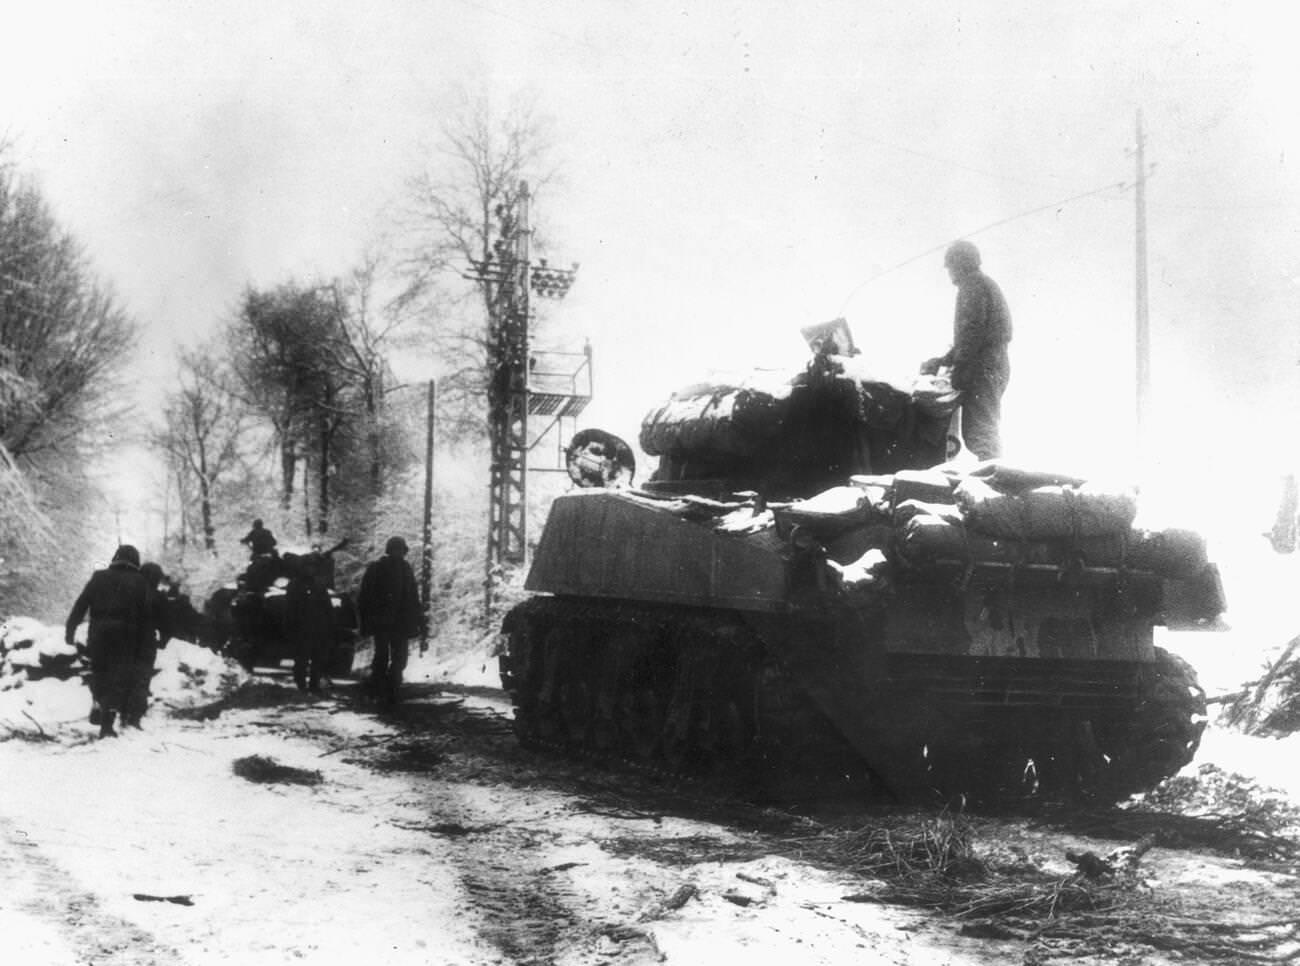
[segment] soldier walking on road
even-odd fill
[[[143,717],[147,712],[151,686],[158,650],[166,645],[171,637],[171,632],[166,593],[161,587],[164,581],[163,571],[157,563],[147,562],[140,566],[140,574],[145,578],[148,592],[149,630],[143,643],[133,662],[128,685],[121,711],[121,722],[124,727],[140,728]]]
[[[140,558],[137,549],[130,545],[120,545],[108,568],[94,572],[74,604],[66,623],[64,641],[73,646],[76,628],[88,614],[90,621],[86,650],[90,661],[92,699],[99,709],[100,737],[116,736],[114,725],[117,713],[122,710],[130,686],[132,673],[152,634],[147,581],[140,571]]]
[[[408,548],[403,538],[394,535],[387,542],[384,555],[368,565],[362,579],[358,607],[362,635],[374,637],[374,654],[370,684],[380,705],[385,707],[397,704],[403,672],[408,660],[409,638],[419,634],[422,612],[413,571],[406,559]]]
[[[314,551],[310,555],[292,558],[286,597],[286,616],[294,651],[294,681],[299,690],[319,694],[321,678],[335,642],[335,623],[329,582],[321,569],[322,556]]]

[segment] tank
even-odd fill
[[[232,584],[217,589],[203,605],[208,645],[252,671],[256,666],[277,667],[285,660],[294,658],[300,633],[311,634],[314,640],[324,639],[326,650],[324,672],[335,679],[350,675],[359,636],[357,612],[350,598],[334,589],[333,553],[345,545],[341,543],[327,551],[258,555]]]
[[[1213,626],[1224,604],[1216,571],[1196,533],[1135,529],[1133,494],[1107,491],[1084,480],[998,463],[946,463],[952,393],[904,391],[853,373],[850,360],[818,354],[804,371],[689,386],[646,415],[639,442],[660,465],[643,487],[582,487],[553,501],[525,583],[532,596],[507,613],[502,624],[501,677],[513,701],[515,730],[522,742],[677,773],[720,778],[758,796],[841,785],[906,802],[1118,801],[1174,774],[1193,758],[1205,720],[1205,698],[1187,664],[1154,644],[1155,626]]]

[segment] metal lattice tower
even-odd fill
[[[529,421],[530,411],[537,411],[530,389],[530,375],[534,362],[530,344],[530,294],[561,299],[573,282],[576,271],[550,268],[544,260],[534,267],[530,259],[531,228],[529,221],[530,197],[527,184],[522,182],[515,205],[497,209],[501,233],[489,261],[473,263],[473,278],[486,288],[488,309],[488,361],[490,372],[488,391],[490,459],[490,495],[486,569],[489,607],[496,574],[502,565],[524,565],[527,557],[527,503],[528,455],[531,448]]]

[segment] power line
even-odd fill
[[[969,238],[1017,220],[1052,209],[1058,209],[1068,204],[1112,190],[1124,190],[1132,186],[1127,182],[1121,181],[1084,192],[995,221],[969,232],[962,233],[958,237]],[[848,304],[861,289],[880,278],[915,262],[945,249],[952,241],[948,240],[925,250],[873,275],[856,285],[847,295],[838,313],[842,315]]]
[[[601,45],[547,25],[530,21],[476,0],[457,0],[461,4],[535,32],[547,34],[603,55],[611,54],[631,66],[651,67],[655,73],[665,73],[665,65],[657,62],[652,64],[632,58],[625,50]],[[1031,181],[998,171],[977,167],[952,158],[929,153],[888,140],[859,132],[849,134],[850,140],[882,146],[898,152],[1000,181],[1024,185],[1042,186],[1043,182]],[[669,65],[666,70],[678,79],[694,83],[712,91],[704,79],[683,70],[673,68]],[[767,98],[768,106],[791,117],[815,124],[817,120],[806,112],[774,105]]]

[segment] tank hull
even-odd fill
[[[1162,582],[1156,575],[1081,569],[956,566],[897,572],[884,591],[857,597],[833,592],[826,584],[825,545],[802,543],[772,527],[735,535],[693,518],[691,504],[602,490],[557,499],[538,549],[527,587],[545,593],[510,612],[503,626],[502,677],[515,702],[518,733],[527,742],[607,755],[673,771],[727,776],[755,789],[866,781],[895,800],[964,800],[991,804],[1024,799],[1114,801],[1151,787],[1191,760],[1204,723],[1204,697],[1184,665],[1153,646]]]

